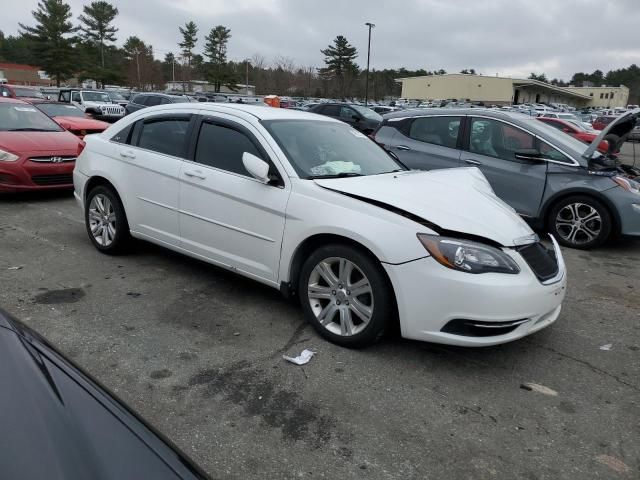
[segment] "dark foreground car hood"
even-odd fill
[[[0,310],[0,433],[0,478],[25,480],[38,479],[58,480],[79,479],[105,480],[116,479],[200,479],[208,477],[184,455],[139,418],[126,406],[62,356],[41,337]]]

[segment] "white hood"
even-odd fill
[[[532,236],[533,232],[530,228],[512,208],[496,197],[483,174],[476,167],[428,171],[411,171],[369,176],[329,179],[315,179],[317,184],[328,189],[380,202],[411,213],[444,229],[478,236],[490,239],[504,246],[514,246],[529,242],[522,238]]]

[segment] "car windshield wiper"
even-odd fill
[[[354,172],[343,172],[336,174],[316,175],[307,177],[307,179],[324,179],[341,178],[352,177],[363,176],[362,174]]]
[[[20,131],[49,132],[54,132],[58,130],[45,129],[39,128],[32,128],[26,127],[24,128],[20,128],[8,129],[4,131],[10,131],[15,132]]]

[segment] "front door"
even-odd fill
[[[546,185],[547,162],[541,159],[535,160],[525,160],[516,158],[516,152],[520,149],[533,149],[537,147],[536,138],[529,133],[515,126],[493,119],[477,117],[473,117],[470,122],[469,135],[465,142],[465,149],[461,157],[463,166],[476,166],[483,172],[494,190],[497,196],[513,207],[521,216],[534,218],[537,216]]]
[[[249,152],[269,162],[268,144],[259,141],[260,134],[250,123],[221,114],[219,118],[205,117],[197,128],[195,148],[190,154],[190,160],[184,162],[180,175],[180,227],[183,247],[193,253],[221,265],[235,269],[266,283],[277,285],[281,246],[285,220],[285,211],[290,192],[289,184],[285,182],[280,174],[278,184],[268,185],[253,178],[244,168],[242,158],[243,152]],[[272,164],[273,173],[277,173],[276,167]]]

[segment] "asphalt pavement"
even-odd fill
[[[142,242],[126,256],[110,257],[95,251],[87,237],[81,214],[70,193],[0,198],[0,305],[36,329],[118,395],[176,443],[216,479],[327,479],[640,479],[640,241],[623,240],[594,251],[564,250],[569,271],[569,289],[561,316],[554,325],[528,338],[498,347],[466,349],[389,338],[374,347],[358,351],[340,348],[320,339],[303,320],[300,309],[269,288],[217,268]],[[303,368],[283,361],[282,354],[297,354],[306,347],[317,353]]]

